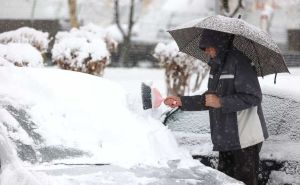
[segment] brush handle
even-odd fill
[[[179,97],[175,96],[167,96],[165,99],[164,104],[172,108],[180,107],[181,105],[181,101]]]

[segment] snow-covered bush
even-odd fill
[[[0,43],[4,44],[13,43],[26,43],[31,45],[37,49],[42,53],[44,53],[46,52],[48,48],[49,38],[49,34],[46,32],[39,31],[32,28],[27,27],[23,27],[16,30],[5,32],[0,34]]]
[[[102,28],[103,27],[98,26],[94,24],[91,23],[85,26],[80,27],[81,30],[93,33],[97,35],[102,38],[105,42],[110,53],[114,53],[117,52],[118,44],[117,39],[115,39],[111,33],[111,30]]]
[[[202,81],[208,72],[209,68],[205,63],[179,51],[177,44],[174,42],[167,44],[159,43],[156,47],[154,51],[154,57],[158,58],[159,65],[165,68],[165,73],[167,88],[167,93],[174,95],[183,95],[186,93],[190,93],[192,87],[192,91],[196,91],[200,86]]]
[[[99,27],[91,24],[84,27],[78,29],[74,28],[68,32],[58,32],[55,38],[55,43],[52,50],[52,59],[53,63],[57,64],[60,68],[69,70],[78,71],[101,76],[103,75],[105,67],[109,64],[110,60],[110,52],[113,52],[116,48],[117,45],[115,41],[106,37],[104,31]]]
[[[0,66],[5,66],[13,64],[20,67],[26,66],[31,67],[39,67],[43,65],[43,58],[40,52],[34,47],[27,43],[9,43],[5,45],[4,44],[0,44]]]

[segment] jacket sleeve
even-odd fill
[[[182,106],[180,108],[181,110],[186,111],[197,111],[208,110],[208,109],[205,105],[205,95],[203,94],[204,95],[188,96],[182,96],[180,97],[182,104]]]
[[[262,100],[262,94],[257,75],[255,71],[252,67],[249,60],[247,60],[243,59],[236,62],[235,74],[234,85],[235,90],[235,94],[224,96],[221,98],[221,102],[222,106],[221,108],[223,113],[227,113],[240,111],[260,104]]]

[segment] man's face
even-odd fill
[[[208,56],[209,55],[210,58],[215,58],[217,53],[216,48],[210,47],[206,48],[205,47],[205,52]]]

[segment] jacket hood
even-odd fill
[[[217,50],[217,55],[221,55],[231,48],[229,48],[229,43],[231,39],[232,34],[221,32],[213,30],[204,29],[201,36],[199,43],[199,48],[203,50],[205,50],[205,48],[212,47],[216,48]]]

